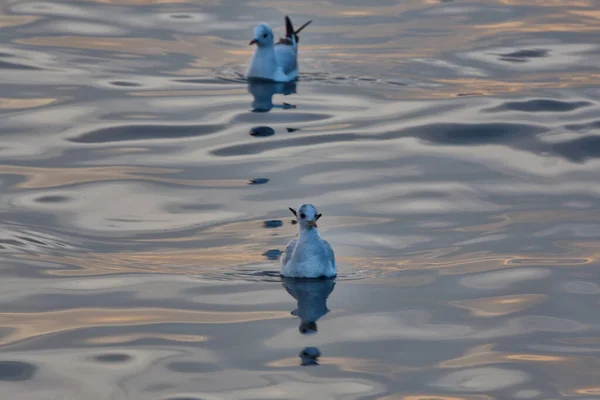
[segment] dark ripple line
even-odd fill
[[[0,69],[21,70],[41,70],[40,68],[32,66],[14,63],[12,63],[4,61],[0,61]]]
[[[119,126],[100,129],[89,132],[75,138],[68,139],[69,141],[77,143],[102,143],[138,140],[155,139],[162,139],[181,138],[201,136],[212,134],[220,131],[224,129],[223,125],[130,125],[126,126]]]
[[[360,140],[389,140],[406,137],[413,137],[418,138],[439,144],[454,145],[477,145],[493,143],[501,143],[532,136],[544,132],[545,128],[533,125],[501,123],[490,123],[486,124],[434,124],[408,128],[403,130],[376,135],[346,133],[299,137],[285,140],[235,145],[213,150],[211,154],[217,156],[233,156],[259,154],[263,152],[281,148],[297,147],[307,145],[316,145],[337,142],[344,142]]]
[[[509,110],[511,111],[534,112],[567,112],[576,110],[576,109],[592,105],[592,103],[584,101],[573,102],[569,102],[547,99],[535,99],[533,100],[518,102],[507,102],[497,107],[487,109],[483,112],[497,112]]]

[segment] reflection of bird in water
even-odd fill
[[[252,105],[253,111],[258,112],[267,112],[274,108],[294,108],[294,106],[284,103],[281,105],[274,105],[272,99],[273,95],[278,94],[288,95],[296,93],[296,82],[276,83],[274,82],[253,80],[248,82],[248,91],[254,98]]]
[[[299,233],[298,237],[289,242],[281,258],[281,263],[282,275],[286,277],[306,278],[335,277],[337,273],[337,267],[334,253],[332,248],[327,241],[321,238],[317,226],[317,221],[321,216],[313,205],[309,204],[303,204],[297,211],[291,208],[290,211],[296,216],[299,227]]]
[[[319,365],[318,360],[321,354],[319,349],[315,347],[306,347],[300,352],[299,356],[301,359],[301,364],[302,366],[313,365]]]
[[[300,318],[301,322],[298,330],[303,334],[309,334],[318,332],[316,321],[325,315],[329,312],[326,302],[333,290],[336,282],[332,279],[314,280],[287,279],[283,278],[283,285],[288,293],[297,300],[297,308],[290,313]]]

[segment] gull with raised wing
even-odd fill
[[[297,61],[299,36],[298,35],[312,20],[307,22],[298,29],[294,30],[292,23],[288,16],[285,16],[286,33],[285,37],[280,39],[275,44],[273,32],[270,26],[264,23],[257,26],[254,30],[254,38],[250,41],[249,46],[254,44],[257,46],[252,57],[251,64],[246,75],[248,79],[259,79],[280,82],[289,82],[297,79],[298,75],[298,65]]]
[[[317,227],[317,220],[323,215],[318,213],[315,207],[310,204],[303,204],[297,211],[290,207],[290,211],[296,216],[299,227],[299,233],[297,237],[288,243],[281,257],[281,269],[283,277],[292,278],[331,278],[337,276],[337,267],[334,253],[332,248],[326,240],[322,239]]]

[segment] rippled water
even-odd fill
[[[132,0],[40,1],[5,0],[0,7],[0,138],[0,392],[5,399],[146,399],[169,400],[256,399],[353,399],[454,400],[600,398],[600,336],[598,262],[600,243],[600,72],[600,14],[595,0],[397,1],[235,1]],[[276,257],[296,231],[287,207],[312,202],[322,211],[321,232],[335,248],[341,272],[336,282],[281,282]],[[297,23],[314,20],[301,36],[301,81],[285,85],[247,84],[241,77],[252,50],[247,44],[257,21],[269,22],[280,35],[285,13]]]

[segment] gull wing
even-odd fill
[[[287,245],[284,251],[281,256],[281,266],[283,267],[288,263],[291,258],[293,252],[298,242],[298,238],[293,238]]]
[[[297,70],[297,48],[294,44],[281,43],[275,46],[275,51],[277,62],[285,74],[288,75],[296,70]]]
[[[312,22],[312,20],[302,25],[299,29],[295,30],[291,21],[288,16],[285,16],[286,34],[284,38],[279,39],[275,46],[275,50],[277,61],[285,74],[289,75],[297,70],[297,51],[299,39],[298,33],[301,31]]]
[[[336,268],[336,262],[334,252],[331,246],[326,240],[322,239],[323,246],[327,257],[329,261],[331,261],[333,267]]]

